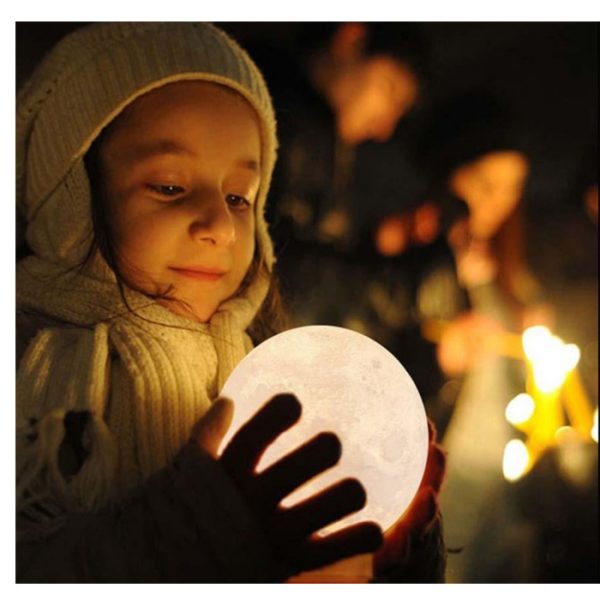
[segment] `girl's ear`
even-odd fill
[[[331,55],[334,60],[342,63],[354,61],[362,56],[368,35],[367,27],[362,23],[342,23],[337,28],[333,34],[330,46]]]

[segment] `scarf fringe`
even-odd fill
[[[115,439],[105,422],[95,414],[91,419],[86,430],[86,437],[90,437],[90,453],[78,475],[73,479],[71,488],[74,496],[78,499],[78,505],[85,511],[92,511],[108,505],[114,496],[114,489],[118,459],[118,449]]]
[[[18,445],[17,456],[17,507],[20,512],[36,510],[53,518],[62,513],[96,510],[123,499],[132,489],[131,482],[140,482],[168,464],[187,440],[193,426],[216,398],[226,379],[248,350],[247,328],[266,294],[268,280],[258,279],[242,294],[223,303],[207,325],[183,319],[142,295],[128,290],[135,312],[120,311],[121,300],[114,282],[103,282],[82,274],[77,275],[32,256],[17,266],[17,301],[20,309],[41,313],[67,324],[41,330],[29,344],[18,369],[17,382]],[[80,470],[67,481],[61,472],[59,462],[60,447],[65,438],[65,417],[71,412],[89,413],[81,442],[87,454]]]

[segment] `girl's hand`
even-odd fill
[[[411,504],[401,518],[385,536],[383,547],[374,555],[373,564],[374,582],[383,583],[428,583],[443,582],[446,559],[438,501],[438,495],[444,478],[446,467],[446,455],[435,439],[436,435],[434,425],[429,420],[429,452],[425,472],[419,490]]]
[[[218,400],[193,432],[192,439],[218,460],[233,480],[247,503],[259,521],[275,553],[288,568],[288,576],[327,565],[351,556],[376,550],[382,544],[382,532],[376,524],[366,522],[353,525],[325,537],[317,537],[314,533],[323,527],[361,509],[366,501],[365,491],[358,480],[346,479],[290,508],[281,508],[280,501],[306,481],[336,464],[341,456],[341,441],[332,433],[321,433],[259,474],[255,473],[255,468],[266,449],[278,436],[297,422],[301,413],[301,405],[293,395],[277,395],[236,433],[219,458],[217,452],[220,442],[229,426],[233,412],[233,403],[225,399]]]

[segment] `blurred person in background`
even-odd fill
[[[441,436],[447,426],[460,390],[462,378],[493,350],[503,330],[520,331],[525,323],[549,321],[552,314],[543,300],[541,289],[526,263],[521,202],[529,170],[529,159],[520,134],[511,124],[508,115],[496,98],[487,93],[472,92],[455,97],[436,108],[426,120],[417,152],[424,173],[428,174],[429,188],[421,203],[408,210],[392,212],[375,226],[373,244],[380,257],[378,269],[372,273],[362,303],[356,304],[355,313],[370,335],[385,345],[397,356],[414,378]]]
[[[436,284],[431,285],[422,315],[425,320],[424,333],[437,343],[437,358],[444,375],[462,378],[443,440],[450,456],[448,483],[441,504],[448,513],[448,542],[464,548],[449,565],[450,581],[498,581],[508,569],[517,581],[526,579],[526,562],[517,557],[525,552],[531,540],[517,509],[513,492],[502,476],[503,449],[512,435],[504,416],[505,405],[523,385],[519,364],[506,358],[498,349],[504,344],[505,332],[519,332],[533,324],[551,324],[553,317],[540,285],[532,274],[526,258],[523,213],[523,198],[531,162],[522,131],[516,127],[499,101],[491,95],[477,92],[466,94],[451,100],[438,111],[426,133],[422,154],[428,165],[433,185],[431,197],[436,199],[442,215],[460,203],[466,212],[454,211],[455,216],[442,228],[454,267],[455,280],[462,292],[465,303],[453,318],[438,320],[430,307]]]
[[[292,54],[287,54],[278,47],[269,47],[266,43],[251,48],[258,63],[265,72],[275,103],[281,140],[280,154],[274,177],[270,219],[276,244],[280,250],[278,266],[284,293],[293,300],[289,309],[295,325],[323,323],[353,327],[347,312],[361,289],[376,253],[364,249],[365,227],[363,216],[384,201],[356,178],[370,178],[369,170],[361,167],[359,149],[368,142],[377,149],[393,136],[398,124],[414,107],[420,94],[425,52],[417,28],[411,24],[393,23],[311,23],[305,25]],[[394,161],[385,156],[384,163],[392,165]]]
[[[449,101],[433,116],[424,133],[424,141],[420,149],[421,159],[426,163],[431,185],[427,199],[411,211],[390,214],[379,223],[375,235],[375,244],[379,253],[385,256],[399,255],[411,245],[422,245],[432,242],[440,233],[445,236],[454,256],[459,283],[468,290],[495,280],[505,300],[515,312],[513,318],[518,328],[539,318],[543,292],[527,264],[522,199],[530,167],[530,162],[519,134],[512,130],[502,107],[490,94],[476,92],[462,95]],[[551,315],[544,315],[548,321]]]
[[[501,569],[511,568],[518,578],[525,567],[514,564],[512,544],[521,535],[502,475],[502,455],[511,432],[504,418],[504,406],[522,380],[522,374],[497,350],[503,343],[504,332],[520,331],[526,324],[549,322],[552,314],[525,259],[522,201],[530,168],[530,158],[521,134],[495,96],[480,92],[460,95],[435,108],[426,124],[418,152],[431,186],[422,204],[384,219],[375,231],[374,245],[380,257],[377,269],[371,271],[360,300],[354,304],[352,313],[365,332],[391,350],[412,376],[449,453],[448,485],[441,497],[447,521],[449,547],[465,547],[462,553],[449,556],[449,581],[496,581]]]

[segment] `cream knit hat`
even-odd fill
[[[91,197],[83,157],[102,129],[136,98],[150,90],[178,80],[198,80],[214,82],[236,90],[250,103],[258,115],[261,129],[261,187],[256,205],[256,233],[258,246],[270,271],[274,261],[272,245],[264,218],[264,205],[275,161],[277,145],[274,112],[269,94],[261,73],[243,49],[223,32],[210,24],[200,23],[113,23],[88,26],[69,35],[56,45],[21,91],[18,100],[16,136],[17,174],[17,204],[27,223],[26,235],[29,246],[38,257],[55,264],[70,267],[80,263],[87,254],[92,240]]]

